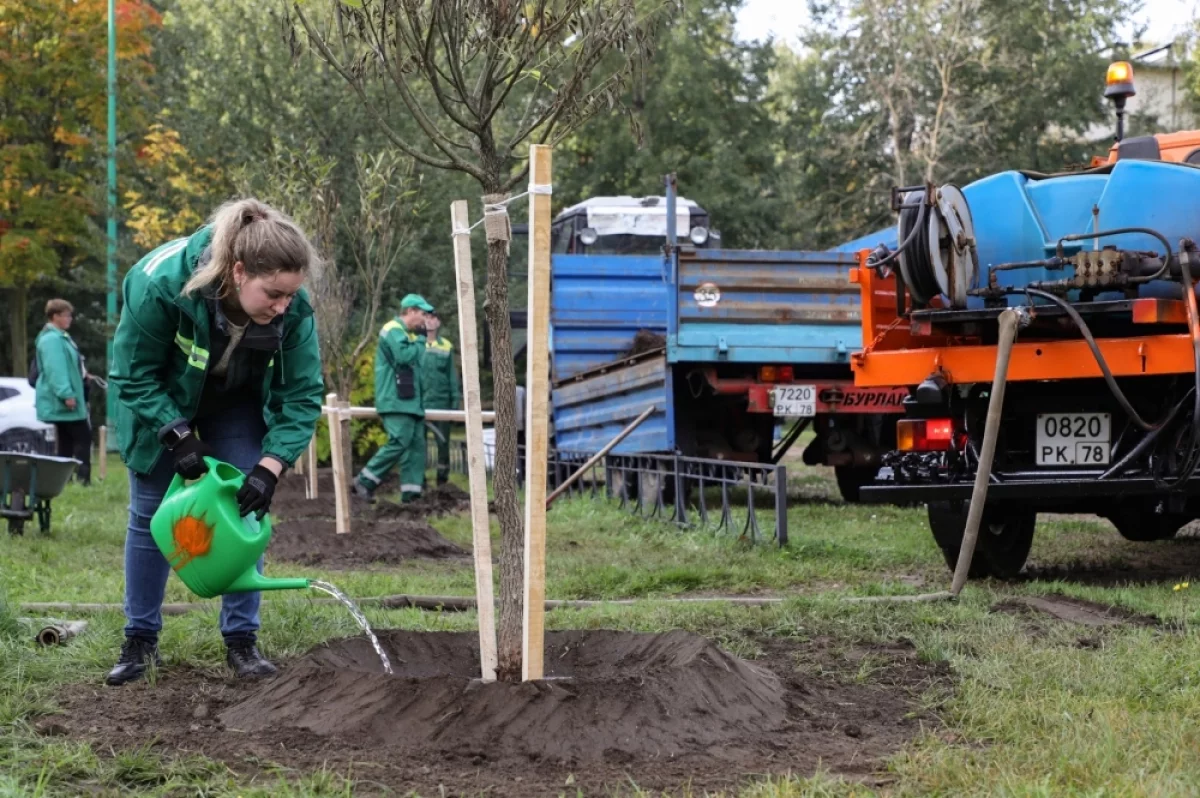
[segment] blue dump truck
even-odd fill
[[[895,419],[906,390],[857,388],[853,382],[849,355],[862,347],[858,288],[849,282],[849,270],[857,265],[852,251],[804,252],[723,249],[703,207],[676,195],[672,177],[668,177],[665,197],[594,197],[564,210],[555,217],[552,234],[551,361],[553,446],[560,452],[596,453],[650,405],[655,412],[613,450],[606,463],[607,478],[631,495],[639,491],[671,489],[668,457],[647,474],[644,455],[667,455],[755,463],[776,463],[809,427],[815,434],[803,452],[804,463],[834,466],[843,498],[857,502],[859,487],[874,479],[881,454],[895,448]],[[524,311],[513,315],[514,328],[524,327]]]

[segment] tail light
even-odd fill
[[[954,432],[952,419],[904,419],[897,422],[897,430],[898,450],[903,451],[940,451],[952,449],[954,440]]]
[[[760,367],[759,372],[759,380],[766,383],[787,382],[791,382],[794,378],[794,370],[792,366],[775,366],[770,365]]]

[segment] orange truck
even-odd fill
[[[1105,93],[1117,108],[1118,137],[1110,153],[1086,171],[1052,175],[1015,171],[996,173],[960,189],[950,184],[897,187],[892,193],[897,225],[872,248],[861,249],[851,279],[861,291],[863,348],[850,358],[856,387],[907,389],[903,413],[896,423],[896,449],[885,454],[875,479],[859,491],[863,502],[927,505],[930,528],[951,569],[955,568],[971,502],[982,504],[982,520],[969,574],[1011,579],[1026,563],[1039,513],[1090,513],[1107,518],[1131,541],[1168,539],[1200,513],[1200,325],[1195,284],[1200,264],[1200,131],[1125,139],[1122,134],[1125,99],[1133,94],[1132,68],[1122,61],[1109,67]]]

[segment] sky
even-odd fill
[[[738,18],[737,34],[744,39],[761,39],[774,34],[792,44],[796,44],[796,32],[807,18],[807,0],[746,0]],[[1138,20],[1149,25],[1145,39],[1164,42],[1185,29],[1200,9],[1200,0],[1143,0]]]

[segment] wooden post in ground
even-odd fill
[[[497,664],[497,642],[494,608],[494,591],[482,422],[482,406],[479,376],[478,341],[467,201],[455,201],[451,207],[458,304],[459,338],[461,350],[462,383],[466,421],[467,459],[473,533],[473,546],[480,643],[481,677],[484,682],[494,681]]]
[[[98,431],[98,445],[97,472],[98,480],[102,481],[106,479],[107,473],[107,426],[101,425]]]
[[[336,393],[329,393],[326,398],[326,404],[330,409],[326,415],[329,431],[335,502],[335,521],[337,534],[349,533],[349,498],[347,494],[346,475],[343,474],[343,447],[341,421],[341,406]]]
[[[295,462],[293,469],[296,475],[301,476],[305,475],[306,458],[307,448],[306,448],[305,452],[302,452]]]
[[[317,460],[316,448],[317,442],[315,434],[309,445],[306,453],[308,461],[307,465],[308,493],[308,499],[315,499],[318,497]]]
[[[526,462],[523,629],[522,676],[524,681],[542,679],[544,672],[545,552],[548,443],[549,358],[548,348],[549,324],[552,147],[544,145],[530,145],[530,164],[527,355],[526,404]]]

